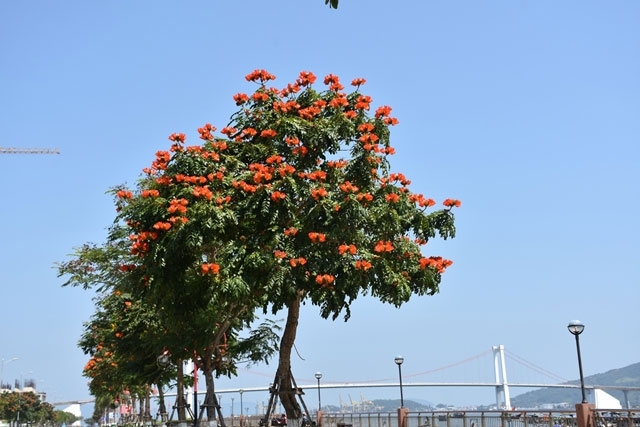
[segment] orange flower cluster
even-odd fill
[[[185,198],[177,199],[172,199],[171,201],[168,210],[169,213],[186,213],[187,210],[188,200],[184,199]]]
[[[307,260],[303,257],[299,257],[297,258],[293,258],[289,260],[289,264],[293,267],[302,266],[306,264],[307,262]]]
[[[171,141],[179,143],[184,143],[186,139],[186,135],[183,133],[173,133],[167,138]]]
[[[245,76],[245,80],[254,82],[258,81],[263,82],[271,80],[275,80],[276,77],[272,74],[263,69],[259,70],[257,69]]]
[[[219,273],[220,269],[220,265],[219,265],[215,263],[206,263],[201,265],[201,273],[204,274],[210,274],[214,275]]]
[[[411,181],[406,178],[404,174],[400,173],[393,173],[389,175],[388,182],[393,182],[398,181],[401,185],[406,186],[410,185]]]
[[[374,252],[380,253],[383,252],[390,252],[394,249],[393,248],[392,242],[388,241],[378,241],[374,248]]]
[[[129,272],[135,270],[136,266],[133,264],[124,264],[119,266],[119,270],[123,272]]]
[[[327,176],[326,172],[319,170],[305,174],[303,173],[300,175],[302,179],[303,178],[305,177],[312,181],[325,181],[327,177]]]
[[[264,165],[259,163],[254,163],[249,165],[249,170],[254,172],[253,177],[253,181],[257,184],[263,182],[267,182],[272,180],[274,168],[269,166]]]
[[[277,134],[277,132],[275,130],[271,129],[261,130],[260,136],[266,138],[272,138],[276,136]]]
[[[170,222],[165,222],[159,221],[161,222],[156,222],[153,226],[154,229],[158,230],[167,231],[172,227],[172,223]]]
[[[131,253],[134,255],[144,255],[148,250],[148,242],[152,240],[156,240],[158,237],[158,233],[150,231],[144,231],[137,234],[133,234],[129,236],[129,240],[132,241]]]
[[[346,193],[357,193],[359,190],[359,188],[351,183],[350,181],[345,181],[344,183],[339,186],[340,190]]]
[[[274,250],[274,255],[276,258],[283,259],[287,257],[287,253],[284,251],[278,250]]]
[[[234,95],[233,94],[233,99],[238,106],[239,106],[247,102],[249,99],[248,95],[247,95],[243,93],[238,93]]]
[[[330,74],[324,77],[324,84],[329,86],[329,89],[333,91],[339,91],[344,89],[344,87],[340,82],[338,76],[332,75],[334,74]]]
[[[318,200],[328,195],[328,193],[326,189],[322,187],[318,188],[315,188],[311,190],[311,195],[314,200]]]
[[[444,206],[452,208],[453,207],[460,207],[461,205],[461,201],[456,199],[445,199],[443,203]]]
[[[369,193],[360,193],[356,195],[356,199],[359,201],[371,202],[373,199],[373,195]]]
[[[358,269],[365,271],[366,271],[372,268],[372,264],[369,262],[365,260],[359,260],[354,263],[355,268]]]
[[[274,191],[270,196],[271,200],[274,201],[280,201],[285,199],[286,198],[286,194],[279,191]]]
[[[252,98],[254,101],[261,102],[267,101],[269,99],[269,95],[263,91],[256,91],[253,95],[252,93]]]
[[[207,182],[207,178],[203,176],[189,176],[182,174],[176,174],[174,178],[176,182],[180,183],[185,182],[183,183],[196,184],[204,184]]]
[[[211,140],[214,138],[213,137],[212,133],[215,132],[216,128],[209,123],[208,123],[204,125],[204,126],[197,129],[200,135],[200,139],[205,140]]]
[[[336,161],[327,161],[327,166],[330,168],[337,168],[337,169],[346,167],[348,165],[348,161],[344,160],[340,160]]]
[[[159,170],[165,170],[169,161],[170,161],[171,155],[168,151],[157,151],[156,154],[156,159],[152,163],[150,168],[145,168],[145,173],[152,174],[156,173]]]
[[[338,248],[339,255],[343,255],[347,253],[354,255],[357,253],[357,249],[355,245],[351,244],[349,245],[345,244],[341,244]]]
[[[283,157],[279,155],[272,155],[267,158],[266,161],[267,164],[282,163],[283,159]]]
[[[144,189],[146,190],[142,190],[141,194],[143,198],[154,197],[158,197],[159,195],[159,191],[155,189],[150,189],[152,190]]]
[[[335,281],[335,277],[333,275],[327,274],[318,274],[315,279],[316,283],[321,286],[324,287],[330,285]]]
[[[316,80],[316,76],[311,72],[304,71],[300,71],[299,78],[296,80],[296,84],[300,86],[305,86],[313,84]]]
[[[133,195],[132,196],[132,192],[127,190],[119,190],[116,194],[118,198],[123,199],[131,199]]]
[[[287,164],[285,165],[281,165],[277,170],[278,174],[282,177],[293,174],[296,169],[291,165]]]
[[[390,193],[385,195],[385,200],[391,203],[396,203],[400,200],[400,196],[398,194],[394,193]]]
[[[435,205],[437,203],[432,199],[428,198],[430,199],[425,198],[422,194],[410,194],[408,199],[412,202],[417,203],[421,207],[430,207]]]
[[[232,181],[232,186],[236,189],[240,189],[248,193],[255,193],[257,190],[257,186],[248,184],[244,181],[234,181],[233,183]]]
[[[224,197],[220,197],[216,198],[216,204],[221,205],[225,203],[229,203],[231,200],[231,196],[226,196],[223,198]]]
[[[196,197],[200,198],[204,198],[208,200],[212,200],[213,196],[212,192],[208,187],[204,186],[197,186],[193,188],[193,195]]]
[[[292,227],[285,229],[284,233],[286,237],[287,236],[291,237],[296,235],[298,231],[296,228]]]
[[[369,96],[364,95],[360,95],[356,100],[355,108],[361,110],[369,110],[370,108],[370,103],[372,102],[372,98]]]
[[[352,80],[351,85],[354,86],[358,87],[366,83],[366,80],[363,78],[356,78]]]
[[[446,268],[454,263],[450,260],[445,259],[439,256],[434,256],[427,258],[422,258],[419,260],[420,268],[423,269],[430,267],[434,268],[440,273],[444,273]]]
[[[314,232],[310,232],[309,231],[308,236],[312,242],[317,243],[321,243],[326,241],[326,235],[323,233]]]
[[[322,110],[318,107],[314,105],[311,105],[311,106],[298,110],[298,113],[300,117],[306,120],[311,120],[316,116],[320,114]]]
[[[300,107],[300,105],[296,102],[292,100],[285,102],[281,101],[273,103],[273,110],[279,113],[285,114],[291,111],[297,111]]]
[[[329,102],[329,106],[333,107],[334,108],[346,107],[350,104],[347,98],[344,94],[339,94],[339,95],[335,97]]]

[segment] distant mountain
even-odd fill
[[[522,408],[536,408],[545,405],[554,405],[579,403],[582,399],[580,389],[547,388],[543,388],[518,395],[511,398],[511,403],[513,407]],[[615,369],[600,374],[596,374],[585,378],[585,386],[617,386],[640,387],[640,363],[636,363],[623,368]],[[627,396],[631,408],[635,408],[640,407],[640,391],[630,391]],[[625,395],[622,391],[612,390],[604,390],[621,401],[623,407],[627,407]],[[576,380],[565,383],[579,385],[580,381]]]

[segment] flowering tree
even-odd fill
[[[257,308],[270,313],[288,312],[280,343],[276,381],[280,398],[290,419],[302,416],[293,391],[290,361],[302,301],[308,301],[319,307],[322,318],[351,317],[350,304],[359,296],[368,294],[398,307],[415,295],[431,295],[438,292],[442,274],[452,261],[422,254],[425,243],[437,236],[446,239],[455,235],[453,208],[461,205],[458,200],[445,199],[443,209],[434,209],[436,201],[410,190],[410,181],[404,174],[392,171],[388,158],[396,152],[390,143],[390,127],[398,123],[389,106],[380,106],[372,112],[372,98],[360,91],[365,79],[353,79],[354,90],[348,93],[336,75],[326,75],[323,90],[315,90],[316,75],[302,71],[296,81],[281,88],[267,86],[275,77],[266,71],[258,69],[245,77],[257,86],[252,93],[237,93],[233,98],[239,109],[220,132],[210,123],[198,129],[202,143],[188,146],[185,134],[171,134],[169,151],[159,151],[134,190],[123,187],[116,188],[118,234],[115,240],[128,247],[126,257],[114,262],[129,295],[156,308],[165,328],[177,334],[171,350],[182,358],[193,357],[212,372],[233,374],[223,356],[225,335],[253,322]]]

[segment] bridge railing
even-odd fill
[[[577,427],[577,419],[575,411],[567,410],[537,411],[447,411],[409,412],[405,427]],[[397,412],[378,412],[366,413],[323,413],[322,427],[399,427]],[[640,411],[600,410],[593,412],[594,427],[640,427]]]

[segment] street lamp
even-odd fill
[[[7,360],[3,359],[1,360],[0,373],[0,391],[3,387],[3,382],[2,382],[4,367],[5,363],[9,363],[20,359],[18,357],[14,357],[12,358]]]
[[[574,320],[569,323],[567,327],[571,334],[575,336],[577,352],[578,361],[580,377],[582,398],[582,404],[588,403],[586,398],[584,380],[581,358],[581,355],[579,341],[579,336],[583,331],[585,327],[583,323],[577,320]]]
[[[321,410],[321,403],[320,384],[320,380],[322,377],[322,373],[320,372],[316,372],[315,375],[316,380],[317,378],[317,382],[318,400],[318,412],[322,411]]]
[[[243,389],[239,389],[240,399],[240,421],[239,419],[240,427],[244,426],[243,425]]]
[[[400,396],[401,400],[401,408],[405,407],[404,406],[403,397],[402,376],[401,370],[401,366],[405,359],[401,356],[396,356],[394,360],[397,365],[398,365],[399,375]]]

